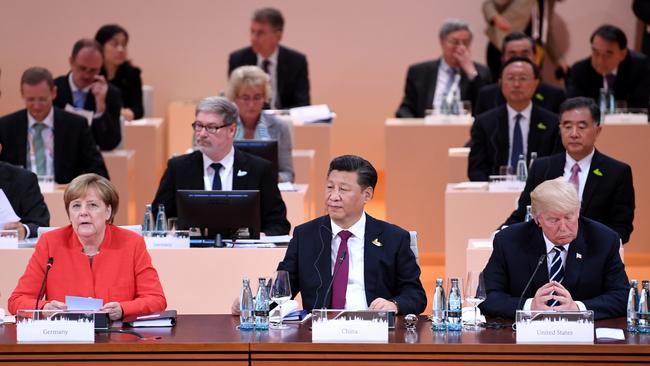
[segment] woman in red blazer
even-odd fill
[[[154,268],[142,237],[133,232],[111,225],[120,201],[115,188],[107,179],[95,174],[84,174],[74,179],[68,186],[64,194],[64,201],[71,224],[44,234],[39,240],[25,271],[8,301],[9,312],[14,313],[23,309],[34,309],[40,286],[43,280],[49,257],[54,259],[44,291],[45,299],[39,303],[39,308],[46,310],[66,310],[65,295],[100,298],[105,302],[101,311],[106,311],[112,320],[118,320],[124,317],[160,312],[166,308],[166,301],[157,272]]]

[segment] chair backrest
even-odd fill
[[[118,226],[118,227],[135,232],[139,235],[142,235],[142,226],[140,225],[120,225],[122,226]],[[40,238],[41,235],[50,231],[59,228],[57,227],[53,227],[49,226],[51,227],[39,227],[37,231],[37,236]]]
[[[624,263],[624,247],[621,239],[620,241],[619,254],[622,262]]]
[[[146,118],[152,117],[153,113],[153,96],[154,90],[153,86],[149,85],[143,85],[142,88],[143,110],[143,117]]]
[[[419,266],[419,253],[417,241],[417,231],[409,231],[410,237],[410,247],[416,259],[416,262]]]

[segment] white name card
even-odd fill
[[[543,312],[517,311],[516,334],[516,343],[539,344],[575,344],[588,343],[590,344],[594,342],[594,332],[593,311],[577,312]]]
[[[27,343],[35,342],[44,343],[92,343],[95,341],[94,322],[91,314],[90,318],[85,317],[73,320],[64,319],[48,320],[36,320],[25,318],[17,321],[17,341]]]
[[[150,249],[154,248],[157,249],[167,249],[190,248],[190,240],[189,236],[180,237],[172,236],[145,236],[144,238],[147,248]]]
[[[312,342],[343,343],[388,343],[388,316],[386,311],[377,311],[349,312],[337,310],[314,310],[312,313]]]

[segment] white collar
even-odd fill
[[[225,157],[218,161],[214,161],[207,156],[206,154],[202,153],[203,159],[203,166],[204,172],[206,171],[209,166],[213,163],[221,163],[223,167],[227,170],[233,166],[234,162],[234,148],[231,146],[230,150],[226,155]]]
[[[257,61],[258,65],[261,65],[262,61],[266,59],[270,61],[272,65],[277,65],[279,50],[279,45],[270,56],[266,58],[264,58],[261,54],[257,53]]]
[[[362,240],[365,232],[366,216],[365,212],[362,212],[362,214],[358,221],[352,225],[348,229],[344,229],[339,226],[330,218],[331,223],[331,227],[333,236],[337,236],[339,232],[345,230],[349,231],[356,237]]]
[[[542,232],[546,247],[546,253],[549,254],[553,249],[556,245],[550,241],[542,231]],[[560,246],[564,247],[564,248],[568,254],[570,243],[566,243],[568,244],[560,245]]]
[[[517,111],[513,109],[510,105],[506,103],[509,119],[514,119],[514,118],[517,114],[521,114],[525,119],[526,121],[530,122],[531,120],[532,107],[533,105],[532,101],[531,101],[526,108],[525,108],[520,112]]]
[[[68,81],[72,92],[73,93],[80,90],[86,93],[90,90],[91,86],[91,85],[88,86],[82,89],[78,88],[74,82],[73,79],[73,74],[74,73],[70,72],[68,77]]]
[[[589,155],[579,161],[574,160],[568,153],[569,152],[565,152],[566,160],[565,167],[568,167],[569,171],[573,166],[573,165],[577,163],[582,171],[584,171],[588,170],[590,166],[595,152],[595,148],[594,147]]]
[[[53,113],[54,107],[51,107],[49,112],[45,118],[41,121],[36,121],[34,117],[27,111],[28,125],[29,129],[30,128],[35,124],[41,122],[43,123],[50,128],[53,129],[53,121],[54,121],[53,117]]]

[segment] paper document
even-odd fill
[[[86,118],[87,121],[89,126],[91,126],[94,116],[94,112],[88,110],[75,108],[75,107],[69,104],[66,104],[65,109],[65,111],[76,114],[82,117]]]
[[[73,296],[66,296],[65,301],[67,306],[67,310],[76,311],[82,310],[99,311],[103,305],[103,300],[101,299],[83,297]]]
[[[20,222],[20,217],[18,217],[7,198],[3,190],[0,188],[0,230],[6,223],[16,222]]]
[[[298,191],[298,190],[294,185],[293,183],[289,182],[279,182],[278,185],[278,189],[282,192],[287,192]]]
[[[596,333],[596,337],[597,339],[620,340],[625,340],[625,336],[623,331],[622,329],[614,328],[596,328],[595,333]]]
[[[320,105],[314,105],[292,108],[290,110],[290,115],[292,119],[295,119],[304,123],[311,123],[321,121],[329,121],[335,117],[335,114],[330,111],[329,107],[325,103]]]

